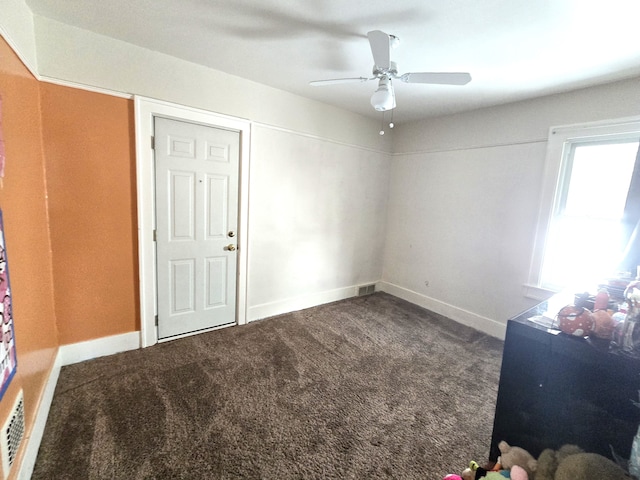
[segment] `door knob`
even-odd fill
[[[229,251],[234,251],[236,250],[236,246],[232,244],[230,244],[224,248]]]

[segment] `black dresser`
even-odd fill
[[[586,339],[569,336],[526,319],[548,312],[547,317],[553,317],[562,306],[571,303],[573,297],[560,294],[508,321],[500,378],[490,453],[490,460],[495,461],[500,453],[496,445],[501,441],[527,449],[536,459],[544,448],[557,448],[566,443],[576,444],[585,450],[612,458],[612,447],[618,456],[628,459],[632,443],[640,423],[640,408],[632,402],[640,402],[640,359],[609,351],[609,342],[596,339]]]

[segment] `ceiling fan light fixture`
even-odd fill
[[[395,98],[391,83],[389,78],[384,77],[380,79],[378,88],[371,97],[371,104],[376,111],[385,111],[393,109],[395,106]]]
[[[342,78],[313,81],[309,83],[315,86],[359,82],[365,82],[371,80],[379,80],[378,88],[371,97],[370,102],[374,109],[379,112],[393,110],[396,106],[395,95],[392,80],[397,80],[411,84],[464,85],[471,81],[471,75],[466,72],[410,72],[399,74],[397,64],[390,58],[390,50],[399,44],[399,38],[379,30],[374,30],[367,33],[371,51],[374,61],[371,77]],[[393,128],[392,121],[389,128]]]

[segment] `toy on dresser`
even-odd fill
[[[538,465],[535,480],[627,480],[632,478],[620,467],[612,461],[601,455],[593,453],[586,453],[580,448],[574,445],[564,445],[559,450],[545,449],[538,458]]]
[[[470,462],[470,466],[463,471],[461,475],[446,475],[443,480],[478,480],[482,479],[491,480],[503,480],[507,479],[516,480],[533,480],[532,474],[535,472],[537,463],[534,457],[525,450],[519,447],[511,446],[506,441],[501,441],[498,446],[501,454],[494,467],[490,470],[481,467],[474,461]]]
[[[519,447],[513,447],[503,441],[499,443],[501,455],[492,470],[483,469],[475,461],[470,462],[470,466],[459,475],[453,474],[445,476],[443,480],[503,480],[507,479],[516,480],[630,480],[634,478],[614,462],[601,455],[593,453],[587,453],[576,445],[564,445],[559,450],[545,449],[537,460],[524,449]]]
[[[464,470],[461,475],[452,474],[445,476],[443,480],[474,480],[478,479],[491,480],[504,480],[508,479],[515,480],[530,480],[525,470],[519,466],[515,466],[510,470],[506,470],[502,469],[498,470],[487,470],[477,465],[476,462],[471,462],[470,467]]]
[[[612,337],[614,329],[617,323],[612,316],[613,311],[609,309],[610,300],[609,295],[606,289],[601,288],[594,298],[586,292],[580,295],[576,295],[574,305],[568,305],[560,309],[557,315],[557,326],[563,332],[570,335],[581,337],[592,336],[610,341]]]

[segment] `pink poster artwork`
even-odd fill
[[[17,360],[14,333],[11,290],[9,278],[9,272],[5,245],[4,228],[2,213],[0,210],[0,310],[0,320],[2,331],[2,339],[0,349],[0,399],[1,399],[16,371],[17,365]]]

